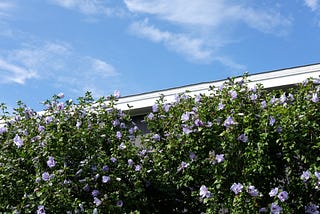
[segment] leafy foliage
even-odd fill
[[[46,110],[38,113],[19,102],[13,117],[6,111],[5,105],[1,104],[2,118],[5,123],[0,129],[0,212],[77,213],[85,212],[102,213],[216,213],[220,212],[239,213],[257,213],[262,212],[281,213],[318,213],[320,178],[320,116],[317,80],[310,79],[292,89],[267,91],[260,85],[249,85],[245,76],[238,83],[232,78],[218,88],[211,87],[211,95],[188,96],[188,93],[177,95],[175,102],[169,103],[162,96],[153,107],[153,111],[144,118],[150,132],[146,134],[141,133],[130,117],[130,112],[123,112],[115,107],[119,92],[107,98],[93,99],[89,92],[76,103],[70,100],[63,102],[63,94],[55,95],[52,99],[45,102]]]

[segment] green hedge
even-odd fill
[[[94,100],[89,92],[75,102],[63,99],[63,94],[54,95],[52,99],[45,102],[46,110],[39,114],[20,102],[12,115],[6,112],[6,106],[2,104],[2,119],[8,121],[0,129],[0,211],[18,213],[191,213],[217,213],[221,212],[238,213],[317,213],[320,202],[320,115],[317,80],[310,79],[292,89],[267,91],[260,84],[249,88],[245,75],[239,83],[231,79],[218,88],[211,88],[210,96],[200,94],[194,97],[184,94],[177,95],[175,103],[167,103],[164,97],[159,99],[145,119],[150,133],[142,134],[127,113],[115,108],[118,96],[118,92],[111,96]]]

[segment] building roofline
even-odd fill
[[[196,85],[207,84],[212,84],[218,82],[224,82],[228,79],[226,78],[227,79],[222,79],[210,81],[206,81],[198,83],[193,83],[182,86],[178,86],[172,87],[165,89],[153,90],[151,91],[134,94],[126,95],[127,96],[122,96],[121,99],[126,98],[140,96],[147,94],[154,93],[158,93],[181,88],[187,87],[191,87]],[[309,66],[313,66],[320,65],[320,63],[312,63],[314,64],[309,64],[297,66],[290,67],[286,68],[264,71],[256,73],[250,74],[248,75],[251,77],[257,75],[267,74],[269,73],[276,72],[280,71],[287,70],[295,69]],[[242,77],[242,75],[241,75],[233,77],[237,79]]]
[[[222,80],[218,80],[187,85],[183,86],[160,90],[143,93],[121,97],[117,103],[117,107],[123,110],[130,110],[132,115],[137,115],[146,114],[150,109],[153,104],[163,95],[166,101],[170,102],[174,101],[175,94],[185,93],[186,92],[190,95],[205,94],[209,94],[209,86],[218,86],[224,83],[227,79]],[[268,71],[252,74],[247,77],[250,81],[249,85],[262,84],[265,88],[269,89],[273,88],[288,87],[297,84],[310,77],[318,78],[320,75],[320,64],[319,63],[315,64],[312,64]],[[238,76],[234,78],[240,80],[243,76]]]

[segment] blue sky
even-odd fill
[[[0,101],[5,103],[10,107],[14,107],[17,100],[21,100],[34,109],[41,108],[39,103],[62,91],[69,98],[74,99],[91,90],[96,97],[112,94],[115,89],[120,90],[123,96],[197,83],[223,79],[227,77],[240,75],[244,72],[254,73],[315,63],[319,63],[320,41],[320,0],[241,0],[237,1],[227,0],[57,0],[0,0]]]

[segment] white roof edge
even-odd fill
[[[209,86],[218,86],[227,80],[225,78],[224,80],[202,83],[164,90],[151,92],[147,93],[134,95],[120,98],[117,104],[117,108],[124,110],[129,110],[128,106],[132,106],[131,109],[134,113],[135,110],[148,108],[155,104],[155,102],[159,99],[161,95],[164,95],[165,100],[169,102],[174,101],[175,94],[183,93],[187,91],[189,95],[204,94],[209,94]],[[316,78],[320,77],[320,64],[309,65],[284,69],[273,71],[249,75],[248,78],[251,82],[248,85],[261,84],[266,88],[271,88],[287,86],[295,84],[300,83],[304,80],[311,77]],[[238,77],[235,79],[240,79],[243,77]]]

